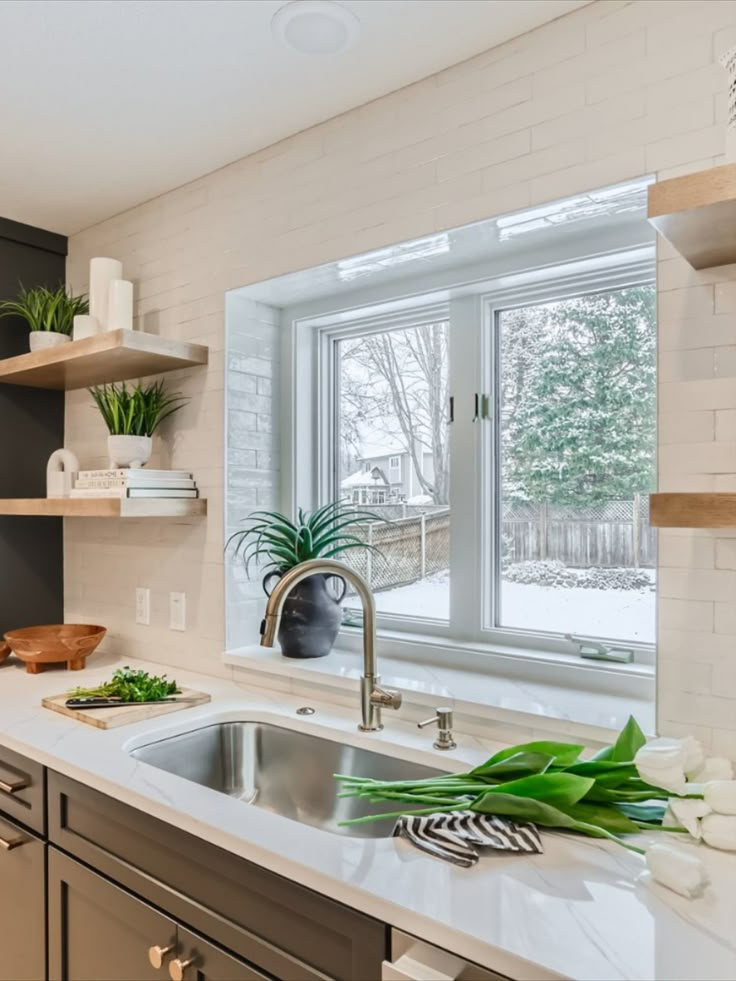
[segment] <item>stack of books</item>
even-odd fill
[[[113,497],[140,498],[199,498],[199,491],[191,473],[177,470],[113,469],[111,470],[93,470],[81,471],[77,474],[71,494],[72,498],[109,498]]]

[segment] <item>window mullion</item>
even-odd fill
[[[479,297],[467,296],[452,300],[450,304],[450,393],[454,398],[454,421],[450,427],[450,634],[457,639],[475,640],[481,632],[482,568],[482,546],[480,530],[481,508],[479,479],[480,467],[478,455],[482,422],[474,419],[474,395],[481,392],[481,303]]]

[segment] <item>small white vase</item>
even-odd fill
[[[100,333],[100,327],[97,318],[90,315],[75,315],[73,319],[73,340],[76,341],[85,339],[95,336]]]
[[[110,463],[110,469],[127,468],[135,469],[143,467],[150,459],[152,451],[152,438],[147,436],[123,435],[109,435],[108,440],[108,452]]]
[[[55,347],[71,341],[68,335],[50,331],[32,331],[29,336],[29,341],[30,351],[33,353]]]

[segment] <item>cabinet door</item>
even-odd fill
[[[176,949],[176,928],[173,922],[140,900],[54,849],[49,847],[48,877],[49,955],[49,981],[164,981],[167,975],[167,959],[159,970],[149,962],[149,949],[153,947]]]
[[[0,822],[0,981],[43,981],[46,969],[45,932],[45,898],[44,843],[3,817]]]
[[[179,926],[178,931],[177,958],[170,966],[170,976],[185,981],[269,981],[267,976],[257,971],[240,959],[233,956],[194,933]]]

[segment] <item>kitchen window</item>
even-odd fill
[[[382,553],[350,558],[374,589],[381,627],[431,635],[460,644],[502,645],[516,650],[579,653],[582,641],[632,651],[637,660],[651,661],[654,638],[655,537],[648,524],[647,503],[655,481],[656,323],[652,251],[641,250],[581,265],[549,267],[543,276],[521,277],[439,303],[419,302],[414,309],[347,318],[315,328],[318,339],[320,500],[357,500],[384,520],[367,520],[362,535]],[[359,604],[346,597],[346,623],[359,622]],[[403,466],[400,486],[396,480],[396,462]]]

